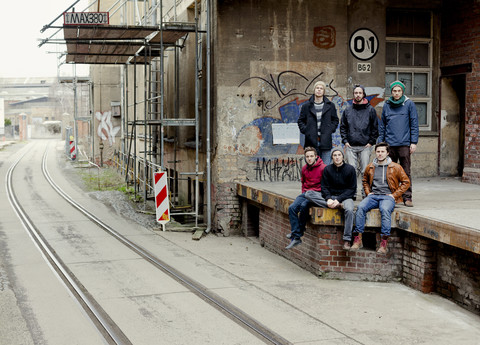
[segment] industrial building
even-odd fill
[[[75,116],[91,121],[91,159],[98,159],[101,146],[104,159],[119,160],[129,180],[145,198],[153,198],[152,173],[158,170],[168,171],[172,214],[194,217],[197,226],[204,223],[207,229],[227,233],[240,231],[241,211],[235,183],[245,181],[298,181],[303,160],[302,139],[296,126],[300,106],[313,92],[313,84],[320,79],[327,83],[327,96],[335,103],[339,115],[352,97],[353,85],[364,84],[371,103],[380,115],[391,81],[398,79],[407,84],[406,94],[416,103],[420,125],[420,141],[413,157],[412,172],[414,177],[439,176],[459,176],[467,183],[480,183],[479,115],[480,2],[476,0],[453,1],[449,0],[418,1],[330,0],[308,1],[287,0],[265,1],[215,0],[181,1],[154,0],[93,1],[84,12],[108,12],[108,24],[94,25],[66,23],[49,25],[46,31],[61,30],[42,43],[67,43],[65,63],[90,64],[90,93],[91,109]],[[337,134],[333,144],[341,145]]]

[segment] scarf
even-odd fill
[[[401,106],[405,102],[406,98],[405,95],[401,95],[403,96],[398,100],[394,100],[393,96],[390,97],[388,101],[394,109],[395,108]]]

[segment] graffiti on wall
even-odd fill
[[[114,127],[112,120],[112,116],[110,110],[105,112],[95,112],[95,116],[99,122],[97,130],[97,135],[104,141],[108,141],[111,147],[115,141],[115,137],[119,130],[120,130],[120,126]]]
[[[256,79],[262,82],[262,91],[264,92],[266,88],[271,88],[270,99],[260,100],[258,106],[268,110],[278,107],[280,118],[271,116],[263,116],[255,119],[241,128],[236,135],[236,143],[235,147],[236,151],[243,155],[250,156],[254,159],[260,156],[266,156],[292,154],[300,153],[304,143],[304,135],[300,133],[300,146],[296,144],[283,144],[273,145],[273,139],[272,124],[280,123],[297,123],[301,108],[304,102],[308,100],[311,95],[310,89],[313,85],[325,72],[321,72],[309,78],[297,71],[287,70],[279,73],[275,78],[271,73],[268,77],[256,76],[250,77],[242,81],[238,86],[239,87],[250,80]],[[346,104],[333,85],[335,80],[330,80],[326,94],[341,112]],[[335,146],[341,145],[341,141],[338,129],[333,138],[333,142]]]
[[[287,98],[291,98],[292,96],[303,97],[308,95],[307,91],[316,80],[324,74],[324,72],[322,72],[310,79],[298,72],[290,70],[281,72],[275,77],[271,74],[267,77],[256,76],[250,77],[242,81],[237,87],[240,87],[249,80],[259,79],[266,87],[270,87],[274,92],[277,98],[273,100],[259,100],[257,105],[263,107],[263,110],[269,110],[274,108],[277,106]],[[299,90],[292,85],[305,85],[304,89]],[[333,91],[338,95],[334,89]]]
[[[336,43],[336,32],[335,27],[329,25],[327,26],[315,27],[313,34],[313,44],[317,47],[323,49],[329,49],[335,47]]]
[[[256,181],[267,181],[271,182],[288,181],[300,181],[301,177],[301,171],[303,164],[303,158],[290,157],[286,158],[278,158],[270,159],[263,157],[265,158],[257,158],[256,165],[254,169],[256,177],[255,176]]]

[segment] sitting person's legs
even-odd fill
[[[317,206],[327,208],[327,203],[325,199],[323,198],[322,193],[318,191],[309,190],[305,192],[305,198]]]

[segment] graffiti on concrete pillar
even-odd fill
[[[271,88],[277,97],[274,99],[259,99],[257,105],[265,110],[269,110],[274,108],[287,98],[294,96],[299,97],[304,97],[312,94],[307,92],[311,85],[316,81],[325,73],[321,72],[312,78],[308,78],[301,73],[291,70],[287,70],[279,73],[276,77],[272,74],[266,77],[258,76],[249,77],[241,82],[237,87],[240,87],[249,80],[258,79],[263,83],[262,89]],[[338,95],[337,91],[330,87],[334,94],[328,95],[326,94],[327,97],[333,97]],[[299,85],[305,86],[299,90],[294,86]],[[330,85],[334,82],[331,79]]]
[[[120,130],[120,126],[113,127],[111,111],[107,111],[102,113],[96,111],[95,116],[99,122],[98,126],[97,131],[98,136],[104,141],[108,141],[111,147],[115,141],[115,136],[118,132]]]
[[[256,166],[254,169],[256,173],[256,181],[268,181],[272,182],[287,181],[300,181],[301,177],[301,173],[303,158],[290,157],[286,158],[278,158],[270,159],[263,157],[265,158],[257,158]]]

